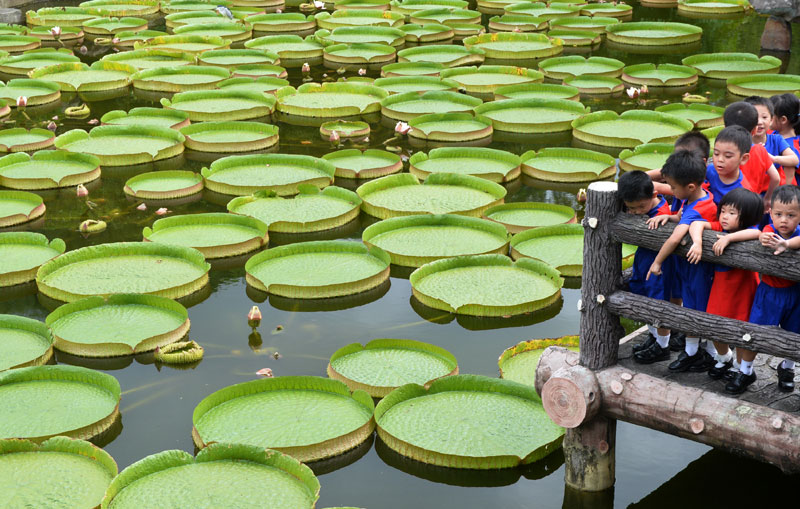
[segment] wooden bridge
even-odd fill
[[[584,258],[581,296],[580,353],[550,346],[542,355],[536,374],[536,386],[550,419],[567,429],[563,444],[566,484],[575,490],[597,492],[612,487],[615,479],[615,436],[617,419],[665,432],[775,465],[788,473],[800,473],[800,393],[778,393],[773,366],[784,357],[800,362],[800,335],[783,330],[716,316],[624,291],[621,263],[621,241],[657,251],[672,232],[673,224],[649,231],[643,218],[622,212],[614,182],[596,182],[589,185],[584,221]],[[706,373],[669,373],[666,361],[647,365],[635,364],[631,357],[631,346],[620,324],[619,316],[760,352],[755,364],[760,379],[741,395],[734,397],[722,393],[722,384],[709,378]],[[702,260],[800,281],[800,252],[786,252],[776,256],[757,241],[730,244],[723,255],[716,257],[711,249],[717,232],[705,231]],[[685,256],[690,244],[688,234],[675,253]]]

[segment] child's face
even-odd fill
[[[800,223],[800,204],[796,199],[789,203],[784,203],[776,200],[771,203],[771,209],[770,213],[775,230],[782,236],[786,238],[790,237]]]
[[[628,213],[636,215],[643,215],[648,213],[653,207],[653,198],[647,198],[634,201],[624,201]]]
[[[717,141],[714,146],[713,157],[713,163],[716,170],[721,176],[734,176],[740,167],[746,161],[746,157],[750,154],[742,154],[735,143],[728,141]]]
[[[739,221],[740,217],[738,209],[731,205],[725,205],[720,208],[719,221],[724,231],[735,231],[739,229]]]
[[[766,130],[772,126],[773,118],[769,111],[767,107],[762,105],[754,105],[758,113],[758,123],[756,127],[755,135],[760,137],[766,134]]]
[[[693,192],[697,186],[696,184],[681,185],[674,180],[668,177],[665,177],[665,181],[670,187],[675,197],[681,200],[687,199]]]

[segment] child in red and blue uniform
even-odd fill
[[[618,183],[618,194],[629,214],[646,215],[650,218],[661,215],[671,215],[670,207],[663,196],[656,194],[653,183],[649,176],[641,171],[630,171],[620,176]],[[671,271],[667,268],[662,269],[663,274],[646,279],[647,273],[657,253],[651,250],[640,247],[636,251],[632,268],[632,276],[629,283],[629,288],[632,293],[660,300],[669,300],[671,295],[670,277]],[[671,330],[648,325],[649,335],[646,341],[633,346],[634,353],[644,350],[656,342],[664,349],[668,349]],[[654,359],[633,357],[640,363],[652,363]]]
[[[747,163],[752,143],[751,135],[741,126],[735,125],[726,127],[719,133],[715,140],[712,161],[707,167],[705,188],[712,194],[715,203],[718,207],[723,197],[731,190],[742,187],[755,191],[740,169],[741,166]]]
[[[800,158],[800,118],[800,98],[793,94],[787,93],[785,94],[777,95],[770,98],[774,109],[774,113],[772,126],[776,133],[785,139],[794,153]],[[784,165],[783,168],[787,184],[797,184],[795,176],[798,166],[791,167]]]
[[[772,128],[774,113],[773,105],[771,100],[763,97],[756,96],[752,96],[745,99],[745,102],[751,104],[756,108],[759,118],[756,129],[753,133],[753,143],[763,145],[770,157],[775,167],[780,168],[788,168],[793,177],[794,170],[800,162],[797,156],[786,141],[780,134],[775,133],[769,134],[767,130]],[[787,176],[785,171],[779,171],[779,185],[783,185],[787,183],[792,183],[787,181]]]
[[[701,187],[705,180],[706,166],[702,158],[694,152],[680,151],[672,154],[665,163],[662,169],[662,175],[672,190],[674,197],[682,201],[681,215],[655,216],[647,221],[648,227],[652,229],[660,227],[670,221],[678,223],[673,232],[659,251],[648,272],[646,279],[662,273],[662,265],[673,252],[687,233],[692,221],[715,221],[717,208],[711,195]],[[680,278],[683,306],[695,310],[706,311],[714,273],[713,265],[703,262],[696,264],[689,264],[685,259],[676,257],[673,272]],[[699,349],[700,337],[687,336],[684,350],[675,361],[668,366],[671,371],[704,371],[711,367],[713,360],[709,353]],[[663,349],[656,343],[650,347],[651,351],[646,354],[642,351],[639,356],[653,356],[655,361],[669,358],[669,349]]]
[[[694,222],[690,227],[690,235],[693,242],[686,259],[691,263],[699,263],[702,255],[702,233],[706,228],[726,234],[717,236],[718,240],[713,244],[713,251],[719,257],[730,243],[757,239],[762,233],[756,228],[763,215],[763,202],[758,194],[743,188],[738,188],[727,193],[720,202],[718,220],[713,222],[702,221]],[[715,264],[715,274],[706,311],[711,314],[744,321],[749,319],[751,309],[758,282],[757,274],[752,271]],[[733,364],[733,356],[728,345],[714,341],[716,363],[708,372],[711,379],[719,379],[727,376]]]

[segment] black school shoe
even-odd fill
[[[649,364],[660,361],[668,360],[670,356],[670,352],[669,348],[662,348],[655,340],[649,347],[634,353],[633,356],[634,361],[641,364]]]
[[[693,372],[701,372],[708,371],[715,363],[713,357],[701,347],[695,355],[688,355],[685,351],[681,352],[676,360],[671,363],[668,367],[669,371],[680,372],[690,371]]]
[[[681,332],[673,332],[670,337],[669,344],[669,350],[679,352],[685,350],[685,345],[686,335]]]
[[[732,361],[728,361],[721,367],[716,367],[716,364],[709,369],[708,374],[711,379],[718,380],[724,378],[728,379],[732,379],[734,377],[727,375],[730,373],[732,366]]]
[[[656,337],[650,333],[648,333],[648,337],[643,341],[633,345],[632,350],[635,353],[643,350],[649,348],[652,344],[656,343]]]
[[[780,391],[785,392],[792,392],[794,389],[794,378],[795,374],[793,369],[784,369],[780,363],[777,368],[778,380],[778,387]]]
[[[754,370],[749,376],[740,371],[735,374],[734,378],[725,385],[725,391],[730,394],[740,394],[744,392],[750,384],[756,381],[756,374]]]

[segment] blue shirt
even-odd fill
[[[707,165],[706,177],[706,181],[708,185],[708,190],[712,195],[714,203],[718,206],[723,196],[732,190],[737,188],[742,187],[743,175],[741,171],[738,172],[738,177],[736,181],[730,184],[725,184],[721,179],[712,162]]]
[[[717,208],[713,200],[711,195],[707,193],[705,197],[700,198],[690,203],[687,201],[683,201],[683,212],[679,224],[684,224],[689,225],[693,222],[698,221],[703,221],[712,222],[716,220]]]
[[[766,140],[764,146],[768,153],[774,156],[778,156],[782,155],[784,151],[790,147],[789,143],[779,134],[766,134]]]

